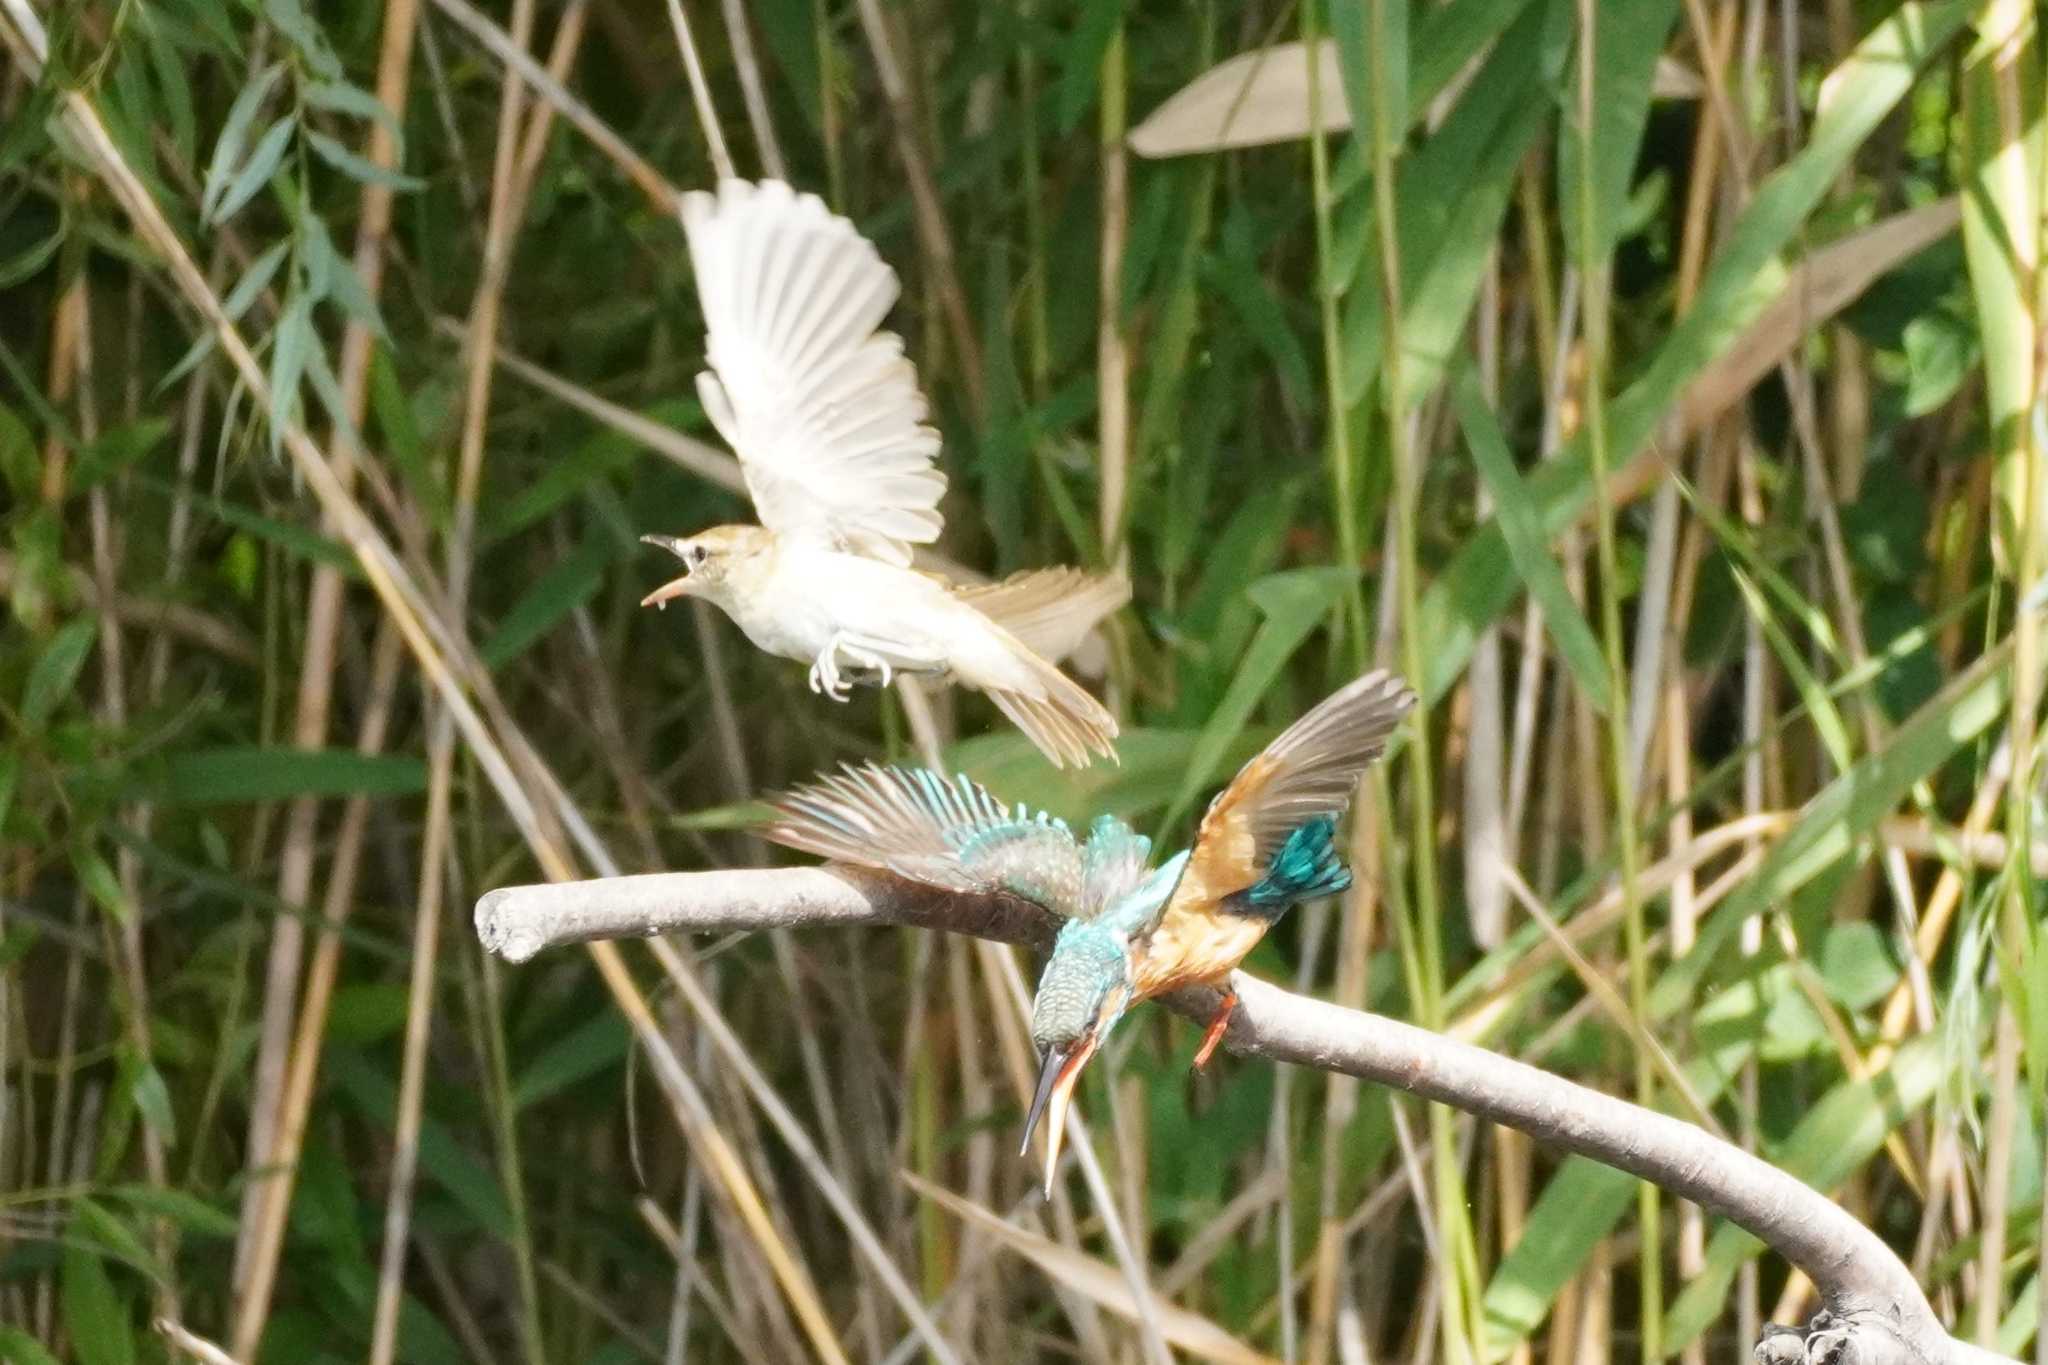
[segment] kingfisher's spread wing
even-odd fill
[[[1334,821],[1349,803],[1361,772],[1380,756],[1395,726],[1415,703],[1415,694],[1396,676],[1377,669],[1353,681],[1316,706],[1253,758],[1212,802],[1201,823],[1184,883],[1190,893],[1210,902],[1250,887],[1268,872],[1276,856],[1300,828],[1314,820]]]
[[[847,219],[831,213],[815,195],[798,195],[784,183],[725,180],[712,192],[684,193],[681,212],[707,328],[710,371],[699,376],[698,389],[708,415],[738,457],[762,524],[779,534],[815,536],[842,548],[898,564],[910,563],[910,545],[935,541],[943,523],[937,507],[946,482],[934,465],[941,438],[925,421],[928,407],[899,337],[876,329],[900,293],[896,274]]]
[[[982,893],[1001,892],[1027,899],[1064,918],[1088,917],[1142,878],[1150,842],[1110,816],[1099,818],[1085,847],[1061,820],[1019,805],[1008,808],[966,776],[943,777],[926,769],[869,764],[850,768],[774,799],[778,820],[762,832],[773,841],[834,860],[888,871],[907,879],[955,891]]]

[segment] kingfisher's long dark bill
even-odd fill
[[[1064,1131],[1066,1113],[1080,1072],[1096,1047],[1092,1040],[1085,1039],[1068,1048],[1050,1048],[1045,1056],[1032,1103],[1027,1115],[1020,1155],[1028,1154],[1031,1137],[1043,1115],[1047,1123],[1044,1194],[1050,1197]]]
[[[644,607],[650,605],[661,606],[670,600],[687,595],[691,592],[690,579],[686,560],[686,569],[682,576],[665,583],[644,597],[639,604]],[[642,542],[665,549],[681,558],[683,554],[683,542],[676,537],[649,534],[640,537]]]

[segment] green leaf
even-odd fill
[[[1827,97],[1806,145],[1761,184],[1710,266],[1693,305],[1653,354],[1640,377],[1617,397],[1610,410],[1609,433],[1616,464],[1628,461],[1644,446],[1693,376],[1730,347],[1773,298],[1782,272],[1776,256],[1795,236],[1866,138],[1914,84],[1917,71],[1962,30],[1972,9],[1963,0],[1904,4],[1874,30],[1823,84]],[[1503,613],[1512,599],[1515,580],[1497,527],[1476,534],[1424,591],[1419,628],[1434,645],[1426,677],[1409,681],[1430,701],[1441,698],[1464,669],[1479,634]],[[1583,440],[1579,440],[1535,473],[1528,485],[1546,535],[1554,535],[1575,519],[1592,494]]]
[[[175,1117],[169,1091],[162,1075],[151,1062],[130,1050],[124,1049],[120,1061],[120,1083],[128,1092],[136,1109],[147,1123],[161,1138],[166,1148],[176,1149]]]
[[[292,133],[297,126],[296,116],[289,113],[280,117],[268,128],[247,162],[236,172],[208,217],[208,221],[217,225],[230,219],[267,183],[282,161]]]
[[[0,403],[0,478],[13,498],[22,502],[32,501],[38,492],[42,473],[41,458],[29,429],[8,406]]]
[[[80,1365],[133,1365],[136,1354],[127,1307],[117,1295],[98,1255],[82,1246],[67,1246],[62,1256],[61,1293],[64,1320]]]
[[[442,1189],[492,1237],[510,1238],[513,1228],[512,1217],[496,1175],[439,1121],[430,1115],[422,1118],[419,1151],[422,1172]],[[388,1127],[395,1115],[396,1089],[387,1077],[370,1066],[354,1048],[338,1047],[330,1050],[328,1069],[338,1090],[373,1120]]]
[[[1568,249],[1577,260],[1604,259],[1618,242],[1648,115],[1655,69],[1680,6],[1676,0],[1632,0],[1625,4],[1594,5],[1592,118],[1593,228],[1590,240],[1581,245],[1582,168],[1586,156],[1579,110],[1578,70],[1574,70],[1568,108],[1561,119],[1557,182]]]
[[[273,446],[282,440],[282,435],[296,411],[301,377],[318,342],[311,318],[313,299],[305,293],[294,292],[285,306],[273,335],[269,382],[271,391],[268,415]]]
[[[130,1204],[140,1212],[168,1219],[188,1232],[215,1239],[227,1239],[236,1236],[237,1222],[233,1215],[183,1190],[168,1187],[160,1188],[143,1184],[127,1183],[106,1188],[103,1192],[107,1197]]]
[[[1361,147],[1369,150],[1379,136],[1375,128],[1374,109],[1384,107],[1389,114],[1386,142],[1398,150],[1409,122],[1410,0],[1346,0],[1326,7],[1333,37],[1337,43],[1346,96],[1352,115],[1352,127]]]
[[[1066,39],[1056,65],[1061,74],[1056,94],[1056,124],[1062,134],[1072,132],[1097,95],[1103,60],[1123,18],[1124,0],[1083,0],[1078,23]]]
[[[402,981],[360,983],[337,989],[330,1008],[328,1034],[330,1038],[358,1045],[378,1041],[395,1033],[404,1025],[409,1009],[408,987]]]
[[[97,904],[117,921],[124,923],[133,921],[134,909],[114,870],[100,853],[89,845],[79,844],[71,848],[71,863],[82,887]]]
[[[1986,653],[1894,732],[1888,743],[1836,777],[1805,805],[1793,826],[1773,845],[1754,875],[1718,906],[1702,925],[1694,949],[1667,969],[1652,991],[1652,1014],[1665,1018],[1692,1000],[1699,979],[1743,920],[1783,903],[1828,867],[1851,854],[1920,782],[1928,778],[1955,753],[2003,718],[2010,688],[2011,637]]]
[[[234,102],[215,145],[205,178],[201,202],[202,216],[209,221],[218,221],[217,210],[233,179],[235,168],[243,164],[249,131],[259,110],[285,69],[282,63],[273,63],[247,84]]]
[[[1769,1154],[1776,1165],[1823,1193],[1831,1191],[1880,1148],[1886,1137],[1925,1105],[1934,1094],[1944,1069],[1939,1038],[1923,1035],[1903,1045],[1882,1074],[1836,1085],[1807,1111],[1780,1149]],[[1738,1268],[1765,1248],[1757,1238],[1733,1224],[1721,1224],[1709,1239],[1704,1268],[1688,1283],[1667,1312],[1661,1340],[1674,1354],[1692,1342],[1724,1309]]]
[[[1465,439],[1492,498],[1495,519],[1517,573],[1542,610],[1546,627],[1558,646],[1559,652],[1590,704],[1605,715],[1612,707],[1611,677],[1599,641],[1586,621],[1549,549],[1531,508],[1530,498],[1473,373],[1469,371],[1454,386],[1454,399]]]
[[[292,242],[285,239],[268,248],[252,262],[223,302],[223,308],[230,321],[238,321],[269,284],[288,255]],[[209,327],[204,330],[179,360],[156,385],[155,391],[158,395],[165,393],[211,352],[217,343],[218,333]]]
[[[1170,829],[1191,806],[1206,775],[1243,730],[1253,710],[1298,647],[1329,614],[1356,576],[1345,569],[1320,568],[1294,570],[1272,575],[1251,584],[1245,592],[1265,616],[1224,697],[1203,728],[1181,786],[1159,827]]]
[[[169,420],[162,417],[151,417],[114,427],[80,450],[69,489],[74,493],[86,491],[114,477],[152,452],[169,432]]]
[[[60,628],[41,651],[31,669],[24,688],[21,715],[24,726],[31,733],[43,731],[58,708],[70,696],[95,640],[96,623],[91,617],[80,617]]]
[[[350,149],[336,139],[309,128],[306,134],[308,143],[319,156],[340,172],[361,183],[408,191],[422,189],[425,183],[420,178],[380,166]]]
[[[594,1015],[580,1026],[552,1043],[520,1073],[513,1087],[513,1103],[516,1108],[527,1108],[583,1079],[619,1062],[626,1054],[630,1044],[630,1033],[622,1017],[613,1010]]]
[[[62,1365],[59,1361],[26,1332],[18,1328],[0,1325],[0,1361],[7,1365]]]
[[[277,801],[303,796],[393,796],[417,794],[425,789],[427,768],[419,758],[389,754],[365,754],[349,750],[251,746],[234,746],[172,753],[166,759],[159,799],[176,804]]]
[[[316,108],[371,120],[382,125],[391,136],[396,147],[402,150],[402,134],[395,115],[371,92],[344,81],[314,81],[303,87],[300,93],[306,103]]]
[[[480,646],[479,655],[494,673],[519,656],[572,611],[592,598],[609,568],[619,560],[621,548],[609,535],[597,534],[535,581],[507,612],[494,633]]]

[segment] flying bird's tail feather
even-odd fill
[[[986,693],[1012,722],[1058,767],[1087,765],[1095,754],[1115,760],[1114,740],[1118,733],[1117,721],[1093,696],[1010,634],[998,628],[992,632],[1004,646],[1001,666],[983,672],[964,660],[954,660],[955,674],[962,682]]]
[[[1071,566],[1021,571],[990,585],[952,586],[953,595],[997,623],[1037,655],[1056,663],[1076,653],[1099,622],[1131,600],[1130,580],[1118,573],[1092,574]]]

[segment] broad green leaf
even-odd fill
[[[525,484],[515,495],[488,503],[480,518],[480,540],[488,546],[537,521],[578,494],[590,483],[607,477],[643,454],[643,447],[629,436],[608,430],[599,431],[568,454],[549,461],[541,475]],[[641,415],[660,424],[682,426],[699,417],[701,409],[691,400],[672,400],[650,406]]]
[[[478,648],[485,665],[495,672],[519,656],[569,614],[593,596],[609,568],[619,560],[621,548],[612,538],[601,533],[591,536],[578,550],[535,580],[506,613],[495,632]]]
[[[62,1365],[59,1361],[25,1331],[15,1327],[0,1325],[0,1361],[8,1365]]]
[[[1529,497],[1494,418],[1478,388],[1476,376],[1469,372],[1454,387],[1454,400],[1468,447],[1491,495],[1495,519],[1515,569],[1542,610],[1545,625],[1588,702],[1604,715],[1612,706],[1610,675],[1599,641],[1579,609],[1531,511]]]
[[[1294,570],[1267,576],[1245,590],[1265,617],[1236,671],[1230,688],[1205,725],[1188,766],[1187,775],[1159,826],[1168,830],[1185,814],[1201,789],[1205,776],[1244,730],[1252,711],[1278,676],[1283,666],[1314,628],[1325,620],[1355,576],[1346,570],[1325,568]]]
[[[98,1254],[83,1246],[66,1246],[62,1259],[61,1296],[65,1324],[80,1365],[133,1365],[136,1355],[128,1309],[114,1289]]]
[[[1072,132],[1095,99],[1100,83],[1103,60],[1123,18],[1124,0],[1084,0],[1080,7],[1079,20],[1067,36],[1056,67],[1060,73],[1056,95],[1056,123],[1062,133]]]
[[[415,757],[331,749],[308,750],[285,747],[233,746],[173,753],[166,758],[159,798],[174,804],[277,801],[302,796],[400,796],[422,792],[426,782],[425,764]]]
[[[1569,1157],[1544,1185],[1543,1191],[1528,1213],[1521,1236],[1503,1258],[1485,1288],[1480,1304],[1482,1323],[1481,1360],[1501,1361],[1540,1327],[1564,1284],[1577,1274],[1596,1245],[1619,1223],[1635,1203],[1637,1182],[1629,1176],[1585,1157]]]
[[[528,1108],[582,1079],[621,1061],[627,1054],[631,1035],[621,1016],[613,1010],[592,1015],[585,1023],[554,1041],[520,1072],[513,1085],[513,1105],[518,1108]]]
[[[493,1237],[510,1238],[514,1224],[496,1175],[439,1120],[430,1114],[422,1118],[419,1151],[421,1170],[471,1216],[482,1230]],[[395,1117],[396,1088],[389,1078],[369,1065],[354,1047],[330,1048],[327,1069],[337,1089],[373,1121],[388,1126]]]
[[[1378,138],[1375,109],[1387,110],[1386,142],[1398,150],[1409,122],[1410,0],[1358,0],[1326,7],[1343,74],[1345,95],[1351,111],[1351,123],[1361,146],[1370,149]]]
[[[1549,99],[1537,78],[1542,68],[1544,6],[1527,8],[1485,62],[1452,112],[1420,148],[1403,159],[1397,174],[1397,233],[1403,292],[1404,398],[1412,403],[1440,383],[1444,365],[1459,344],[1517,174],[1544,123]],[[1384,295],[1380,269],[1362,264],[1375,255],[1378,231],[1373,197],[1361,194],[1337,226],[1334,273],[1349,283],[1344,308],[1342,397],[1348,403],[1360,403],[1378,379],[1385,346]]]
[[[21,721],[31,733],[43,730],[60,705],[70,696],[95,641],[96,623],[89,616],[71,620],[56,633],[42,649],[30,671],[24,689],[21,706]]]
[[[1560,121],[1560,142],[1557,168],[1559,201],[1568,250],[1577,260],[1605,259],[1617,244],[1650,106],[1655,69],[1679,10],[1678,0],[1633,0],[1626,4],[1594,5],[1592,119],[1593,232],[1589,244],[1581,245],[1584,141],[1579,113],[1581,100],[1579,61],[1575,58],[1566,111]]]

